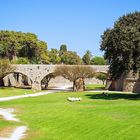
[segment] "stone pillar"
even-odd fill
[[[33,81],[32,86],[32,90],[42,90],[41,85],[41,81]]]
[[[28,84],[28,85],[32,85],[32,82],[30,78],[27,78],[28,82],[27,80]]]

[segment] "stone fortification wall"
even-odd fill
[[[129,92],[140,93],[140,83],[139,74],[137,73],[133,74],[135,73],[130,72],[130,73],[126,75],[124,74],[122,74],[122,76],[116,80],[115,81],[111,81],[111,83],[109,89],[110,90],[120,91]]]

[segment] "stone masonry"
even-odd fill
[[[41,80],[49,74],[54,72],[55,68],[59,65],[34,65],[36,64],[32,65],[30,64],[26,65],[22,65],[22,64],[20,65],[15,65],[16,68],[14,72],[17,73],[25,75],[32,81],[32,89],[37,90],[41,90]],[[100,72],[107,73],[108,69],[108,66],[104,65],[106,66],[91,65],[91,66],[95,72]],[[62,66],[64,65],[60,65],[58,66]]]

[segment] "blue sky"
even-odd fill
[[[122,15],[127,13],[136,11],[140,11],[140,0],[0,0],[0,30],[12,30],[26,32],[31,32],[37,34],[40,40],[46,41],[48,45],[48,49],[53,48],[59,48],[61,44],[66,44],[69,50],[76,51],[81,56],[88,50],[92,51],[93,55],[103,55],[103,53],[99,50],[101,37],[100,37],[106,28],[112,27],[115,21]]]

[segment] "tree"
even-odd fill
[[[4,30],[0,31],[0,43],[2,48],[0,49],[2,50],[1,53],[1,57],[5,57],[5,58],[10,60],[15,59],[17,58],[18,52],[18,51],[21,47],[19,42],[18,41],[19,35],[18,31],[17,33],[13,31],[2,31]]]
[[[82,59],[84,64],[86,65],[90,65],[91,60],[92,56],[92,53],[88,50],[87,50]]]
[[[60,47],[59,54],[60,56],[64,54],[66,51],[67,53],[67,46],[64,44],[63,43]]]
[[[140,12],[134,12],[136,13],[131,13],[123,16],[119,18],[119,20],[115,22],[114,27],[111,29],[107,29],[102,36],[101,46],[101,50],[105,52],[104,56],[106,60],[107,59],[110,66],[109,69],[110,74],[112,79],[116,79],[122,75],[124,73],[128,73],[132,70],[134,72],[138,72],[140,69]]]
[[[29,59],[30,63],[40,64],[44,62],[47,63],[46,62],[48,62],[48,60],[44,61],[46,60],[44,59],[49,59],[46,57],[47,53],[47,43],[43,41],[38,40],[37,36],[35,34],[29,33],[24,33],[22,34],[23,36],[21,42],[22,47],[19,52],[19,56],[21,57],[25,57]]]
[[[48,52],[49,59],[50,63],[55,64],[56,64],[60,63],[61,59],[59,56],[59,53],[57,49],[53,49],[52,47],[51,51]]]
[[[103,86],[104,84],[107,79],[107,74],[103,73],[98,73],[96,76],[96,78],[102,81],[103,82]]]
[[[81,64],[82,61],[81,60],[80,56],[78,56],[76,52],[72,51],[68,51],[67,48],[67,46],[63,44],[60,46],[60,48],[59,55],[61,59],[61,63],[63,64],[76,65]]]
[[[0,56],[2,59],[5,58],[11,60],[9,61],[15,60],[13,61],[17,60],[18,57],[24,57],[29,59],[30,63],[36,61],[37,63],[41,63],[46,61],[44,60],[48,58],[46,57],[47,47],[47,43],[38,39],[37,35],[30,33],[24,33],[20,32],[10,31],[1,30],[0,33]],[[47,59],[46,62],[48,61]]]
[[[94,76],[95,74],[94,70],[91,67],[87,66],[80,66],[76,65],[74,66],[60,65],[62,66],[57,66],[54,73],[56,77],[57,76],[60,76],[64,77],[64,78],[69,80],[69,81],[73,82],[73,91],[84,91],[85,89],[85,81],[84,83],[85,78],[90,78]]]
[[[80,56],[78,56],[76,52],[68,51],[64,53],[61,57],[61,62],[64,64],[74,65],[78,65],[81,64],[81,60]]]
[[[10,65],[10,64],[8,60],[2,60],[1,58],[0,63],[0,86],[4,86],[3,79],[5,76],[12,72],[14,72],[15,68],[14,66]]]
[[[96,56],[92,58],[90,62],[90,64],[95,65],[106,65],[107,63],[105,59],[102,57]]]
[[[11,63],[14,64],[29,64],[29,60],[26,58],[20,57],[18,58],[16,59],[18,60],[12,60]]]

